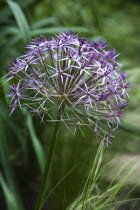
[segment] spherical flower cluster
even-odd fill
[[[78,128],[83,134],[82,126],[88,126],[99,137],[104,138],[105,143],[108,144],[110,136],[115,128],[117,128],[119,120],[123,115],[123,108],[127,106],[126,99],[128,95],[126,90],[131,84],[125,81],[127,76],[126,73],[119,73],[117,68],[121,65],[116,61],[117,54],[115,49],[109,50],[104,40],[94,41],[89,42],[84,38],[80,38],[76,35],[71,32],[60,33],[56,39],[52,38],[48,40],[43,36],[32,40],[31,44],[26,47],[26,54],[16,59],[16,63],[11,64],[9,67],[9,72],[6,76],[8,80],[13,79],[14,84],[11,87],[11,93],[7,96],[11,97],[10,105],[12,114],[17,106],[21,107],[26,106],[34,113],[38,114],[41,118],[41,122],[51,121],[54,122],[59,121],[67,127],[74,134]],[[57,111],[59,116],[57,119]]]

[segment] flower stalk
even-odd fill
[[[64,107],[63,105],[61,110],[58,111],[58,116],[55,126],[52,139],[50,148],[47,161],[46,160],[46,164],[44,174],[42,181],[42,182],[39,194],[38,195],[37,201],[36,203],[35,210],[40,210],[42,207],[44,203],[44,200],[45,194],[47,190],[48,185],[51,171],[53,163],[53,160],[55,152],[57,142],[57,138],[59,130],[60,124],[60,111],[64,111],[62,109],[64,109]]]

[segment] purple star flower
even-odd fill
[[[21,107],[26,106],[34,113],[39,115],[41,118],[41,122],[49,121],[56,122],[55,114],[58,110],[60,117],[60,122],[64,125],[71,131],[75,133],[78,128],[83,133],[81,126],[86,126],[94,132],[98,136],[105,139],[108,145],[107,140],[113,131],[117,128],[119,120],[123,113],[122,109],[127,106],[126,101],[128,94],[126,89],[131,86],[129,82],[125,82],[127,74],[117,72],[120,65],[116,59],[118,55],[115,50],[109,50],[104,40],[88,42],[85,38],[79,38],[78,35],[74,35],[71,31],[56,35],[57,39],[53,38],[47,40],[44,36],[34,39],[32,41],[26,48],[26,54],[18,58],[15,63],[9,66],[9,72],[6,76],[9,80],[14,79],[18,84],[11,86],[12,93],[10,94],[11,100],[10,105],[12,109],[11,114],[17,106]],[[28,96],[23,94],[27,92]],[[74,126],[74,131],[71,130]]]
[[[129,105],[125,103],[122,104],[118,107],[121,109],[122,109],[126,107],[127,106]]]
[[[13,113],[17,105],[18,106],[21,108],[21,105],[20,100],[25,97],[28,97],[26,96],[21,94],[25,88],[25,85],[23,85],[22,84],[22,82],[20,79],[18,83],[16,87],[16,85],[11,85],[10,88],[12,92],[8,95],[6,96],[11,97],[10,105],[11,107],[11,111],[10,115]],[[21,85],[23,86],[21,87],[20,87]]]

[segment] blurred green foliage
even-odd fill
[[[88,38],[89,40],[103,38],[107,40],[107,44],[112,48],[116,48],[120,54],[119,60],[123,65],[120,71],[126,71],[132,84],[132,88],[130,88],[129,93],[130,97],[129,106],[126,110],[123,122],[129,123],[128,129],[121,126],[119,130],[115,132],[115,137],[112,144],[104,152],[103,164],[105,164],[115,156],[123,154],[140,155],[140,134],[134,129],[140,129],[140,108],[139,104],[140,98],[140,57],[139,53],[140,45],[140,5],[138,1],[122,0],[92,0],[88,1],[82,0],[75,0],[70,1],[66,0],[22,0],[14,1],[1,1],[0,10],[0,67],[1,65],[0,78],[7,73],[7,65],[16,59],[16,57],[22,55],[26,44],[34,37],[44,34],[49,37],[56,33],[68,30],[72,30],[77,33]],[[8,93],[9,83],[5,83],[4,79],[0,79],[0,163],[1,167],[0,182],[7,206],[6,208],[2,196],[0,200],[0,209],[17,210],[24,208],[29,209],[33,209],[36,196],[39,189],[41,174],[43,170],[45,159],[47,156],[53,130],[53,124],[40,125],[39,119],[30,115],[27,110],[18,110],[9,118],[9,112],[8,101],[5,95]],[[50,181],[50,189],[58,185],[46,201],[43,209],[50,209],[55,210],[64,209],[69,206],[82,191],[89,173],[92,154],[96,152],[98,145],[96,138],[93,134],[85,129],[86,139],[79,132],[73,137],[65,128],[61,128],[61,132],[59,136],[56,155],[55,156],[54,167]],[[105,191],[108,182],[102,175],[97,187],[99,194]],[[134,201],[124,205],[124,209],[138,209],[140,205],[139,201]],[[132,199],[140,196],[139,186],[128,196]],[[122,191],[121,196],[116,197],[116,201],[129,191],[131,187],[127,186]],[[65,177],[60,184],[57,183]],[[116,209],[112,207],[109,209]]]

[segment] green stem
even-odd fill
[[[54,155],[57,141],[57,136],[60,124],[60,121],[58,121],[57,120],[55,127],[52,140],[51,145],[49,152],[47,161],[46,165],[43,179],[41,187],[37,200],[35,210],[40,210],[42,208],[45,194],[48,186],[48,183],[49,179],[52,166],[53,160]],[[60,116],[59,118],[59,113],[58,115],[58,120],[59,120]]]
[[[134,134],[140,136],[140,129],[130,124],[124,122],[120,124],[119,123],[119,128],[126,131]]]

